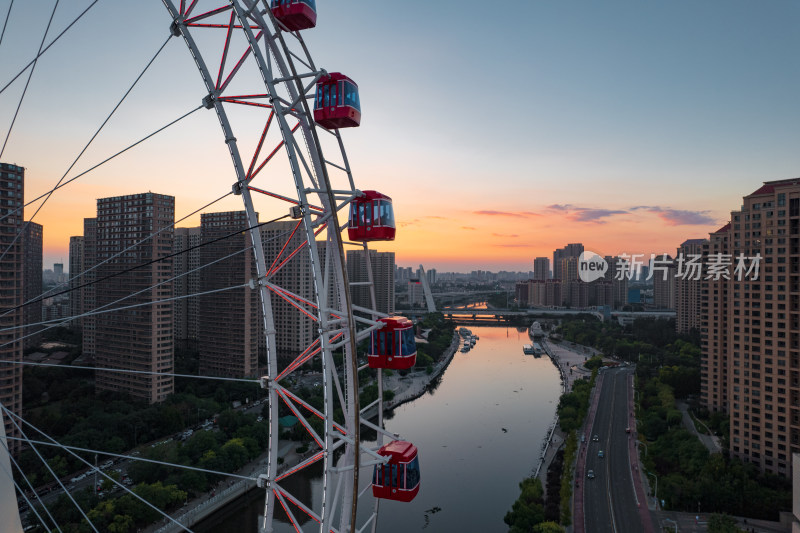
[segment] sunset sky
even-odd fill
[[[361,128],[342,131],[358,188],[379,190],[394,199],[398,228],[397,241],[376,247],[397,252],[397,265],[451,270],[532,270],[532,259],[574,241],[599,254],[671,252],[685,239],[703,237],[721,225],[761,181],[800,177],[800,2],[792,0],[523,0],[504,2],[318,0],[318,26],[303,33],[318,66],[345,73],[359,83],[363,115]],[[101,1],[39,61],[1,161],[26,166],[26,199],[31,199],[54,186],[106,115],[168,35],[169,18],[160,0]],[[234,175],[215,115],[203,109],[169,130],[55,194],[34,220],[45,227],[45,267],[66,259],[69,235],[82,235],[82,218],[95,215],[95,198],[152,191],[176,196],[177,219],[230,190]],[[67,176],[72,176],[199,105],[205,91],[183,40],[173,38],[103,133]],[[14,3],[0,50],[0,88],[35,55],[54,2],[39,0]],[[0,132],[5,136],[27,78],[25,74],[0,95]],[[90,0],[73,0],[59,4],[49,35],[58,34]],[[213,210],[241,209],[239,198],[231,198]],[[10,0],[1,0],[0,17],[6,14]],[[199,225],[199,217],[182,225]]]

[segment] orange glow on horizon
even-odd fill
[[[553,250],[572,242],[582,242],[586,249],[605,255],[644,253],[648,259],[650,253],[673,253],[679,244],[688,238],[705,238],[724,222],[705,225],[667,225],[657,214],[642,212],[627,213],[608,217],[606,221],[579,221],[571,215],[541,208],[540,213],[512,214],[499,211],[454,209],[433,214],[418,202],[410,212],[402,210],[402,202],[397,217],[397,236],[395,241],[371,243],[371,247],[379,251],[395,251],[398,266],[415,266],[419,264],[442,271],[501,270],[532,271],[534,257],[552,257]],[[76,187],[61,194],[57,202],[48,203],[34,220],[44,226],[45,268],[51,268],[52,262],[61,261],[68,263],[69,236],[83,234],[83,218],[96,216],[96,198],[151,190],[168,194],[165,187],[141,187],[131,184],[121,191],[119,186],[99,186],[95,184]],[[180,218],[211,200],[196,197],[176,198],[176,217]],[[239,197],[231,197],[207,210],[209,212],[242,209]],[[199,226],[199,215],[195,215],[177,227]],[[31,205],[25,212],[29,217],[36,208]],[[264,220],[275,213],[263,213],[260,218]]]

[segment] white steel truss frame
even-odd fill
[[[249,224],[257,277],[250,286],[258,292],[267,348],[267,374],[261,378],[262,387],[267,388],[270,408],[268,469],[259,479],[259,486],[266,489],[265,509],[260,526],[262,533],[273,533],[274,506],[280,503],[295,530],[302,530],[291,508],[298,509],[318,523],[320,533],[335,531],[354,533],[377,525],[378,503],[361,528],[357,528],[360,458],[363,452],[379,461],[386,460],[360,444],[361,424],[378,431],[379,445],[384,435],[390,436],[383,428],[382,372],[378,371],[378,425],[360,420],[356,342],[381,324],[376,321],[382,314],[375,311],[375,297],[369,253],[364,243],[373,310],[357,309],[371,313],[371,320],[354,317],[340,226],[337,213],[362,193],[356,189],[339,130],[321,130],[334,136],[342,160],[335,162],[325,158],[307,99],[312,98],[317,80],[327,72],[317,69],[299,32],[287,32],[272,15],[268,0],[215,0],[216,7],[194,15],[199,0],[162,0],[172,20],[171,33],[184,38],[207,90],[204,106],[216,112],[233,164],[236,180],[232,191],[242,197]],[[318,337],[280,373],[278,369],[273,295],[285,300],[297,311],[312,319]],[[293,217],[299,219],[297,227],[268,268],[260,234],[252,192],[291,204]],[[279,403],[287,405],[320,447],[320,451],[283,474],[278,475]],[[230,105],[244,105],[256,110],[271,110],[251,163],[246,167],[226,107]],[[320,412],[278,383],[315,356],[322,362],[324,410]],[[324,472],[320,510],[312,509],[277,482],[322,460]],[[313,274],[314,302],[283,288],[271,281],[274,275],[298,253],[308,253]],[[296,199],[251,183],[282,149],[286,154],[296,192]],[[214,77],[192,32],[208,28],[227,31],[218,73]],[[254,62],[264,84],[249,94],[230,96],[224,93],[247,60]],[[225,76],[234,29],[246,38],[247,49]],[[258,165],[265,138],[272,124],[276,122],[282,139]],[[324,432],[318,436],[301,412],[300,407],[324,420]],[[286,246],[302,224],[305,242],[283,258]],[[328,168],[345,176],[348,189],[332,186]],[[344,361],[340,369],[334,363],[333,350],[344,348]],[[325,230],[326,251],[323,262],[316,238]],[[344,424],[333,421],[336,400],[344,413]],[[344,455],[335,459],[334,452],[344,445]],[[357,330],[357,323],[365,324],[367,329]],[[287,39],[300,50],[291,50]],[[294,135],[299,129],[303,143]]]

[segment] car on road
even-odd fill
[[[604,457],[604,453],[603,450],[599,450],[598,452],[598,456],[599,458],[603,458]]]
[[[590,479],[594,479],[595,477],[594,471],[590,469],[587,473],[587,478]]]
[[[630,433],[631,432],[631,428],[629,427],[630,426],[626,427],[626,433]]]
[[[595,442],[599,442],[599,438],[597,434],[596,434],[592,437],[592,441]]]

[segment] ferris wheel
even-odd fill
[[[256,273],[249,286],[259,297],[259,322],[266,344],[267,370],[259,380],[269,402],[267,463],[257,477],[257,485],[265,491],[265,504],[258,531],[275,532],[278,522],[288,522],[295,531],[376,532],[380,500],[411,501],[420,489],[420,471],[416,446],[383,429],[383,369],[403,370],[414,366],[416,355],[413,324],[407,319],[378,312],[368,242],[394,240],[395,226],[391,197],[378,191],[357,189],[339,129],[359,126],[361,117],[358,84],[343,73],[326,71],[316,65],[301,34],[317,25],[315,0],[162,0],[171,21],[170,34],[184,42],[200,74],[204,89],[203,106],[216,113],[235,172],[224,186],[242,198]],[[289,413],[312,439],[311,448],[295,463],[283,464],[285,438],[279,421]],[[349,281],[345,247],[363,251],[368,281]],[[376,370],[378,394],[368,405],[360,405],[359,373],[369,368]],[[299,491],[291,481],[308,470],[321,471],[321,483],[306,484]],[[370,306],[353,305],[351,288],[362,284],[369,292]],[[263,213],[283,213],[281,227],[265,238],[271,227],[258,219]],[[323,401],[316,405],[307,395],[318,385]],[[359,360],[357,344],[368,339],[365,359]],[[361,441],[362,428],[374,434],[368,445]],[[309,368],[320,369],[309,378]]]
[[[382,369],[413,367],[416,350],[411,322],[377,313],[367,242],[394,239],[395,226],[390,196],[356,188],[339,129],[359,126],[361,113],[357,84],[345,75],[317,68],[300,33],[316,26],[315,0],[295,0],[207,2],[163,0],[172,21],[171,31],[186,42],[208,93],[203,104],[217,113],[235,170],[234,193],[241,196],[248,217],[257,275],[251,286],[259,292],[268,357],[268,371],[260,380],[269,397],[269,453],[266,471],[259,476],[258,485],[266,490],[265,508],[259,530],[271,533],[278,505],[297,532],[304,520],[320,532],[377,530],[378,499],[411,501],[419,489],[419,470],[416,447],[383,430]],[[265,202],[282,204],[297,224],[276,255],[264,249],[256,209]],[[311,436],[317,447],[301,463],[282,469],[280,416],[287,408]],[[362,247],[366,260],[372,308],[352,305],[344,245]],[[315,407],[291,386],[303,379],[295,376],[311,361],[320,361],[323,407]],[[280,271],[295,254],[306,255],[311,279],[310,291],[304,294],[296,285],[281,283]],[[321,462],[323,471],[319,495],[295,494],[287,488],[290,477]],[[378,368],[378,398],[370,405],[359,405],[358,373],[367,367]],[[312,324],[305,343],[296,344],[296,329],[282,327],[290,313]],[[240,137],[235,118],[247,123],[254,120],[263,125],[258,135],[248,139]],[[362,426],[377,432],[379,447],[363,447],[360,436]],[[368,362],[359,366],[357,343],[369,337]],[[375,496],[372,513],[357,513],[358,502]],[[345,238],[338,213],[349,214]],[[377,424],[369,422],[363,414],[377,411]],[[219,59],[216,76],[208,58]]]

